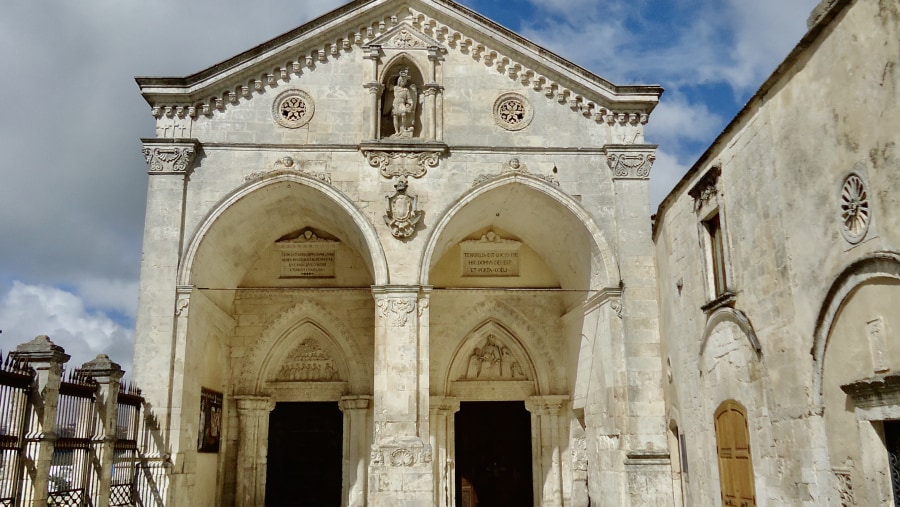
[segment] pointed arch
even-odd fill
[[[730,322],[738,326],[742,333],[755,353],[758,360],[762,357],[762,348],[757,336],[749,319],[742,311],[727,307],[722,307],[713,312],[708,318],[707,323],[701,341],[699,353],[700,358],[704,355],[710,337],[718,326],[725,322]]]
[[[535,382],[536,376],[536,370],[533,360],[526,347],[512,332],[495,319],[491,318],[469,333],[459,344],[453,353],[445,379],[445,389],[449,392],[450,383],[459,380],[499,380],[496,375],[486,373],[483,365],[479,372],[470,371],[470,360],[476,353],[476,349],[492,344],[498,348],[504,359],[515,363],[519,369],[515,372],[515,367],[509,364],[510,372],[500,372],[500,377],[509,380],[517,380]]]
[[[290,338],[305,328],[314,331],[323,342],[323,347],[332,353],[342,379],[348,382],[351,394],[366,394],[371,392],[372,373],[369,362],[358,346],[358,341],[340,319],[321,306],[311,301],[305,301],[280,314],[262,334],[259,339],[248,351],[242,363],[236,386],[236,394],[258,395],[263,393],[271,369],[277,361],[292,350],[298,343],[290,343]]]
[[[588,287],[581,286],[577,289],[599,289],[609,287],[618,287],[620,278],[614,249],[610,245],[602,231],[588,212],[573,198],[556,187],[534,176],[513,173],[500,176],[486,183],[477,186],[459,198],[444,211],[427,240],[420,263],[420,272],[419,279],[421,284],[428,285],[430,269],[450,247],[472,231],[451,231],[451,226],[463,210],[476,201],[490,193],[509,185],[518,185],[544,196],[563,209],[573,219],[580,223],[589,237],[590,245],[590,270]],[[518,233],[522,231],[512,231]]]
[[[335,220],[343,219],[356,233],[344,239],[363,257],[376,285],[390,283],[385,253],[373,225],[348,197],[329,184],[315,177],[298,172],[277,171],[259,180],[244,184],[219,201],[200,222],[188,243],[179,264],[178,277],[178,285],[194,285],[197,259],[204,241],[211,236],[223,217],[238,204],[252,199],[279,184],[297,184],[311,191],[322,199],[322,203],[329,206],[339,215]]]

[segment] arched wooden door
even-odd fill
[[[747,507],[756,507],[754,480],[748,427],[745,409],[737,401],[727,400],[720,405],[715,414],[715,423],[716,439],[722,502],[722,506]]]

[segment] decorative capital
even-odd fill
[[[199,140],[191,139],[142,139],[143,145],[142,151],[149,167],[149,174],[185,174],[191,167],[200,146]]]
[[[613,179],[649,179],[650,173],[654,162],[657,145],[606,145],[605,150],[608,165],[613,174]]]
[[[699,211],[705,206],[710,203],[715,204],[718,192],[718,182],[721,172],[721,165],[716,164],[702,176],[698,182],[688,191],[689,196],[694,199],[694,207],[695,211]]]

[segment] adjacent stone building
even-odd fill
[[[898,9],[892,1],[836,0],[817,8],[808,35],[661,205],[655,223],[650,220],[647,186],[656,146],[644,142],[643,130],[663,91],[659,86],[612,84],[449,0],[358,0],[218,65],[184,78],[137,78],[156,120],[157,137],[142,140],[150,174],[134,373],[150,406],[155,449],[168,455],[168,486],[157,498],[167,505],[280,506],[301,497],[310,505],[457,506],[877,505],[892,502],[888,446],[897,446],[898,387],[892,368],[900,362],[895,310],[900,302],[900,229],[897,218]]]

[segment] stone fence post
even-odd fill
[[[24,459],[27,472],[22,480],[26,506],[30,496],[32,507],[48,507],[49,475],[51,462],[57,437],[57,410],[63,366],[70,358],[62,347],[54,344],[47,336],[42,335],[27,343],[19,345],[15,351],[10,353],[16,359],[27,364],[36,371],[34,384],[30,395],[33,411],[26,434],[27,440]]]
[[[101,354],[83,365],[78,371],[98,384],[98,390],[95,400],[95,410],[100,422],[100,433],[98,437],[97,456],[100,466],[98,482],[98,489],[91,495],[96,507],[109,507],[115,447],[117,435],[118,397],[121,379],[124,373],[119,364],[112,362],[107,355]]]

